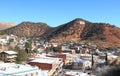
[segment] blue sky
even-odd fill
[[[94,22],[100,22],[109,23],[116,26],[120,27],[120,22],[117,20],[120,20],[120,0],[0,0],[0,22],[14,22],[18,24],[24,21],[37,22],[43,22],[48,24],[49,25],[54,27],[65,23],[70,21],[76,18],[82,18],[89,21]]]

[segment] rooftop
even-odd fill
[[[83,63],[87,61],[89,60],[84,60],[76,58],[74,58],[74,62]]]
[[[44,63],[51,64],[58,61],[60,58],[56,58],[44,57],[39,57],[41,58],[36,58],[31,61],[32,62]]]
[[[25,65],[12,63],[1,63],[0,66],[0,76],[3,75],[1,76],[6,75],[19,75],[27,72],[36,71],[40,68],[36,67],[33,67],[29,65]]]
[[[17,52],[13,51],[2,51],[8,54],[17,54]]]

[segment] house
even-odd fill
[[[60,72],[61,74],[63,63],[61,58],[57,58],[43,57],[39,57],[41,58],[36,58],[32,60],[27,64],[29,64],[33,66],[37,66],[43,71],[47,71],[47,76],[55,76],[59,74]],[[44,75],[43,74],[43,76],[44,76]]]
[[[91,60],[91,54],[80,54],[80,59],[87,60]]]
[[[0,60],[1,60],[5,62],[15,62],[17,56],[17,52],[13,51],[4,51],[0,53]]]
[[[75,54],[65,53],[60,53],[56,54],[56,57],[61,58],[63,58],[64,65],[71,63],[72,63],[75,57],[79,58],[81,56],[79,54]]]
[[[1,63],[0,66],[0,76],[41,76],[43,75],[39,75],[39,68],[37,67],[33,67],[29,65],[25,64],[27,65],[18,64],[12,63]]]
[[[73,62],[73,69],[86,69],[91,68],[91,62],[87,60],[83,60],[81,59],[75,58]]]

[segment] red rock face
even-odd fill
[[[120,45],[120,28],[110,26],[106,26],[105,29],[104,33],[106,36],[106,41],[108,42],[115,43],[119,43]]]

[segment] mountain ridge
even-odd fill
[[[40,23],[42,22],[38,23],[28,22],[22,22],[22,23],[17,25],[17,26],[1,31],[4,32],[8,34],[12,34],[22,37],[22,36],[29,37],[38,37],[42,40],[48,41],[51,42],[61,42],[78,41],[89,40],[93,41],[97,40],[107,42],[118,44],[120,44],[120,28],[109,24],[107,23],[93,23],[89,21],[79,18],[75,18],[77,19],[71,20],[71,21],[64,24],[60,25],[56,27],[51,27],[45,23]]]
[[[1,31],[2,32],[9,34],[13,34],[20,37],[28,37],[39,36],[47,30],[51,28],[52,27],[49,27],[46,23],[38,22],[40,23],[27,22],[23,22],[14,27],[9,28],[5,30]]]

